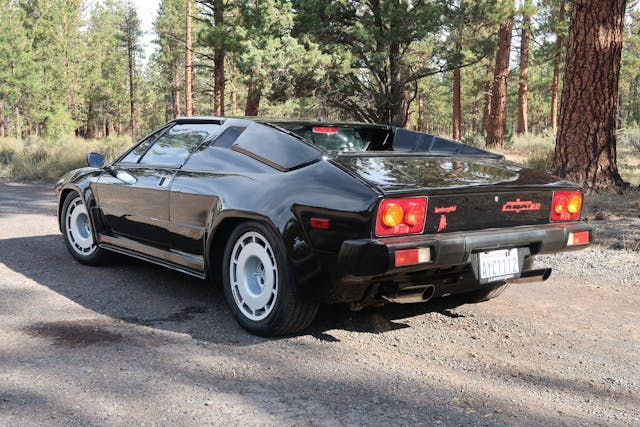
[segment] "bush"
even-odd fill
[[[622,136],[621,141],[623,144],[627,144],[632,147],[634,151],[640,153],[640,128],[631,128],[625,130]]]

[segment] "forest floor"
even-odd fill
[[[554,272],[547,282],[512,285],[499,297],[485,303],[466,305],[449,298],[419,305],[391,305],[352,313],[340,307],[323,307],[308,331],[292,338],[264,339],[250,335],[235,324],[218,286],[136,260],[120,259],[105,267],[88,267],[76,263],[67,252],[55,221],[55,200],[51,184],[0,182],[0,425],[319,425],[637,425],[640,415],[640,279],[640,254],[637,250],[639,192],[595,198],[587,204],[586,215],[596,225],[599,242],[586,250],[539,257],[537,266],[553,266]]]

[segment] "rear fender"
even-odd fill
[[[279,240],[280,245],[285,249],[285,255],[298,287],[304,286],[315,278],[316,274],[320,272],[320,265],[316,259],[297,218],[292,214],[284,218],[280,218],[277,224],[270,218],[259,214],[243,211],[229,210],[221,212],[213,218],[212,226],[208,228],[209,232],[206,238],[205,267],[209,276],[219,283],[221,279],[222,262],[224,251],[230,234],[237,225],[244,222],[253,221],[258,222],[272,229]]]

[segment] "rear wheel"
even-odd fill
[[[294,294],[294,284],[283,249],[274,232],[260,223],[248,222],[240,225],[232,232],[226,246],[223,261],[223,286],[226,299],[236,319],[242,327],[258,335],[265,336],[287,335],[300,331],[309,325],[317,313],[318,304],[300,299]]]
[[[477,303],[487,301],[491,299],[495,298],[501,294],[506,289],[508,285],[504,282],[498,282],[497,284],[489,285],[484,289],[464,293],[456,296],[465,303]]]
[[[80,262],[89,265],[96,265],[102,263],[106,258],[106,254],[104,250],[98,247],[95,241],[93,233],[92,224],[89,215],[82,199],[77,193],[70,193],[64,201],[61,218],[61,224],[62,232],[66,246],[73,257]]]

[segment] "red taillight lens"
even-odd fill
[[[379,206],[376,222],[376,236],[387,236],[407,234],[421,234],[424,228],[427,201],[426,197],[414,197],[412,198],[386,199],[381,202]]]
[[[578,191],[563,191],[561,192],[554,192],[550,216],[550,221],[574,221],[579,219],[582,205],[582,194]]]
[[[313,127],[312,130],[313,133],[326,134],[334,134],[338,132],[338,131],[337,127]]]

